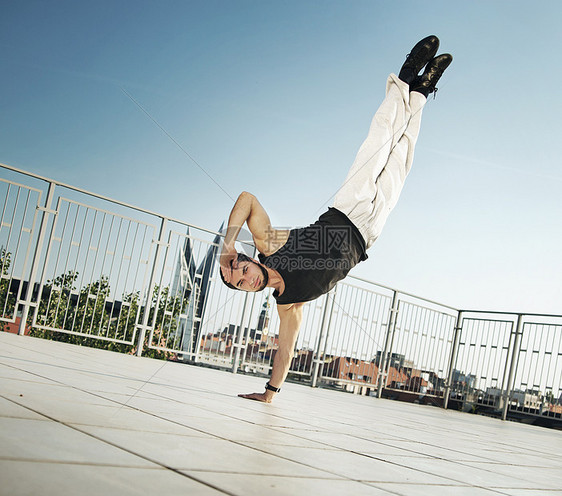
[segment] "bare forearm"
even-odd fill
[[[239,196],[229,216],[227,231],[225,237],[225,244],[232,246],[235,242],[243,225],[251,215],[254,196],[246,192],[242,192]]]
[[[286,378],[292,361],[293,353],[288,353],[281,350],[278,350],[275,356],[272,369],[271,377],[269,381],[270,385],[276,388],[281,388],[282,385]],[[271,402],[277,393],[271,390],[267,390],[262,394],[248,395],[254,399],[259,399],[266,402]]]
[[[293,356],[292,349],[290,352],[285,350],[278,350],[275,355],[270,381],[269,381],[271,385],[279,389],[287,377],[289,371]]]

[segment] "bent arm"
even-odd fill
[[[270,381],[270,385],[276,388],[280,388],[287,376],[294,354],[294,349],[302,321],[303,313],[303,303],[298,303],[289,305],[278,305],[277,309],[280,318],[279,337],[279,345],[274,359]],[[267,389],[264,393],[256,393],[245,395],[239,395],[245,398],[266,402],[271,402],[276,393]]]
[[[233,261],[237,259],[237,253],[235,247],[235,243],[242,227],[246,222],[253,237],[256,246],[260,252],[261,245],[265,243],[267,236],[271,231],[271,223],[269,217],[255,196],[247,192],[242,192],[239,196],[230,214],[227,228],[220,258],[221,271],[226,282],[231,283],[232,272],[231,271]]]
[[[256,243],[265,241],[272,230],[270,218],[255,196],[248,192],[244,191],[239,196],[229,216],[227,231],[225,237],[225,244],[233,247],[237,238],[244,223],[247,223],[249,229]]]

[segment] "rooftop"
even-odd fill
[[[562,432],[448,410],[291,384],[286,384],[274,403],[268,405],[238,398],[237,393],[263,390],[264,380],[253,376],[236,375],[212,369],[150,359],[0,332],[0,493],[8,495],[175,494],[204,495],[297,495],[301,494],[406,495],[546,495],[562,494]]]

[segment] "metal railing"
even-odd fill
[[[210,365],[238,372],[268,375],[275,355],[279,323],[271,290],[253,294],[228,290],[220,280],[218,258],[221,234],[1,164],[3,176],[0,180],[1,217],[0,222],[0,322],[5,328],[50,338],[63,339],[133,353]],[[502,417],[522,415],[560,420],[562,413],[562,316],[501,313],[460,310],[355,277],[349,277],[329,293],[307,304],[290,371],[291,379],[354,392],[467,409],[501,412]]]

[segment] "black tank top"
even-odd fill
[[[338,281],[342,280],[355,265],[367,259],[365,241],[357,228],[344,213],[334,208],[330,208],[314,223],[307,227],[291,230],[287,243],[269,257],[260,253],[258,256],[261,263],[278,271],[284,280],[285,288],[281,296],[276,289],[273,294],[278,304],[286,304],[311,301],[330,291]]]

